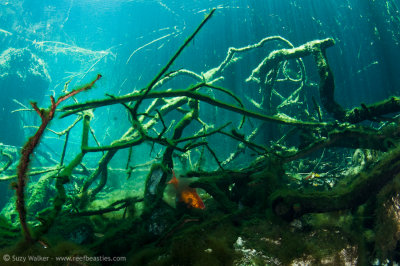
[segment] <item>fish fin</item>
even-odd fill
[[[176,178],[176,175],[174,169],[171,169],[172,173],[172,177],[175,178]]]
[[[176,176],[173,176],[167,184],[178,184],[178,178],[177,180]]]

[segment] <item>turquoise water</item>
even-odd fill
[[[309,0],[203,1],[142,0],[138,1],[28,1],[4,1],[0,3],[0,182],[1,197],[0,248],[7,254],[123,256],[126,264],[199,265],[258,265],[307,263],[316,264],[331,260],[342,263],[378,263],[399,261],[397,237],[383,242],[383,227],[391,225],[388,235],[396,235],[398,188],[394,185],[397,175],[396,161],[398,108],[396,104],[378,109],[373,104],[399,94],[400,18],[398,1]],[[27,239],[19,234],[21,207],[16,207],[15,188],[20,188],[25,177],[28,184],[23,188],[28,225],[33,236],[25,253],[15,248],[15,244]],[[331,88],[321,83],[321,61],[315,61],[316,51],[307,50],[313,40],[326,40],[332,44],[321,52],[334,78]],[[57,99],[92,82],[92,86],[60,103],[44,131],[33,137],[48,118],[40,108],[51,108],[51,96]],[[322,192],[321,205],[303,206],[307,200],[300,196],[277,196],[284,189],[304,193]],[[352,188],[365,175],[367,186],[349,191],[353,195],[347,203],[330,201],[326,195],[341,195],[340,187]],[[272,51],[294,52],[293,56],[272,63],[271,72],[258,74],[257,68],[272,58]],[[334,238],[338,242],[315,250],[324,237]],[[337,228],[343,237],[321,235],[327,229]],[[308,232],[318,236],[310,240],[314,247],[299,245],[309,237]],[[188,252],[199,251],[191,257],[176,255],[185,246]],[[25,159],[23,155],[32,140],[39,140]],[[342,116],[329,105],[336,102],[347,114]],[[167,182],[173,177],[171,169],[175,170],[180,185]],[[288,253],[279,252],[272,246],[277,240]],[[202,22],[206,22],[190,42],[185,43]],[[199,239],[191,247],[189,237],[197,234]],[[263,232],[256,238],[250,237],[258,227]],[[83,119],[90,119],[90,126],[83,130]],[[63,245],[80,252],[62,252]],[[85,113],[79,112],[79,104],[87,105]],[[184,48],[175,60],[170,60],[180,48]],[[299,242],[297,252],[289,244]],[[28,169],[17,171],[29,163],[27,157],[31,158]],[[293,205],[281,206],[281,200]],[[246,249],[255,249],[252,256]],[[256,239],[268,239],[259,244]],[[358,119],[357,111],[365,118]]]

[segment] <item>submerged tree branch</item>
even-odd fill
[[[276,191],[269,198],[270,204],[276,214],[289,220],[300,216],[307,213],[314,213],[348,209],[354,208],[362,204],[367,200],[378,193],[382,187],[394,178],[399,176],[400,170],[400,149],[397,148],[384,156],[377,165],[358,174],[352,178],[353,182],[349,183],[342,181],[342,184],[337,185],[333,190],[320,192],[314,191],[302,191],[286,189]]]
[[[203,94],[193,91],[190,88],[185,90],[163,91],[157,91],[148,93],[145,98],[149,99],[152,98],[160,98],[179,97],[183,96],[202,101],[212,105],[250,117],[265,121],[273,122],[277,123],[302,127],[327,127],[331,125],[328,123],[321,123],[309,121],[301,121],[286,117],[285,118],[277,116],[270,116],[226,103]],[[64,113],[61,117],[65,117],[78,112],[103,106],[134,101],[140,98],[144,94],[140,93],[135,93],[124,96],[101,100],[88,102],[64,107],[63,111],[72,110]]]

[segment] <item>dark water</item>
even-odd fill
[[[0,167],[3,180],[0,184],[2,215],[16,228],[20,227],[10,183],[14,181],[21,148],[37,130],[42,121],[29,103],[34,101],[41,109],[50,106],[50,96],[58,97],[93,80],[98,73],[102,75],[92,89],[62,103],[31,156],[30,172],[69,165],[81,151],[82,121],[67,134],[58,134],[74,123],[76,114],[60,119],[62,106],[99,99],[110,99],[140,91],[150,83],[214,7],[215,13],[163,75],[169,76],[184,69],[196,74],[198,79],[185,75],[178,76],[155,90],[182,90],[200,82],[212,82],[200,76],[222,64],[230,47],[240,48],[255,44],[270,36],[280,36],[286,40],[268,41],[263,46],[238,54],[236,60],[214,78],[223,77],[212,84],[228,89],[231,95],[209,87],[200,90],[204,95],[238,107],[234,96],[241,100],[244,109],[264,115],[287,115],[296,120],[333,123],[335,119],[321,103],[318,86],[320,80],[317,67],[311,54],[303,58],[305,73],[300,72],[298,60],[281,61],[271,97],[271,106],[266,106],[264,86],[252,81],[245,81],[256,67],[274,50],[300,46],[312,40],[331,38],[336,43],[325,51],[335,80],[334,99],[345,109],[371,104],[400,94],[398,67],[400,56],[400,17],[397,0],[367,1],[343,0],[293,0],[219,1],[127,0],[104,1],[91,0],[28,1],[1,1],[0,6],[0,117]],[[68,241],[93,255],[114,254],[115,250],[102,243],[116,241],[118,233],[104,236],[110,228],[131,219],[129,232],[118,230],[122,234],[131,234],[131,242],[151,245],[157,242],[163,245],[189,223],[200,224],[203,220],[223,212],[233,213],[215,204],[215,196],[206,189],[201,194],[206,208],[199,212],[186,206],[179,208],[179,189],[165,194],[176,194],[177,205],[169,210],[173,215],[163,213],[167,208],[146,206],[146,197],[157,202],[157,195],[146,195],[157,185],[163,192],[171,174],[167,168],[175,168],[178,177],[197,170],[193,176],[202,178],[202,174],[227,169],[244,172],[263,155],[277,152],[280,158],[293,147],[299,151],[310,143],[328,136],[327,132],[319,128],[313,131],[313,141],[304,143],[303,127],[296,127],[287,139],[280,139],[294,127],[247,117],[243,126],[239,128],[242,115],[200,100],[198,117],[185,126],[182,136],[175,136],[178,123],[190,110],[189,105],[176,106],[151,128],[145,129],[149,137],[142,144],[118,150],[108,164],[108,174],[95,175],[105,151],[87,153],[65,184],[66,198],[61,211],[59,224],[78,224],[64,232],[55,226],[43,238],[53,246],[62,241]],[[363,164],[377,163],[387,150],[356,144],[318,150],[297,161],[282,162],[286,177],[291,176],[296,180],[281,178],[278,183],[296,189],[311,188],[330,191],[342,178],[356,174],[357,148],[362,148]],[[94,109],[90,122],[89,147],[110,145],[136,126],[129,111],[136,103],[124,101],[126,105],[116,104]],[[41,210],[52,207],[59,192],[55,187],[55,178],[60,172],[52,172],[29,176],[26,197],[30,227],[39,226],[39,220],[34,218]],[[265,213],[270,195],[275,189],[262,191],[260,196],[251,189],[261,181],[256,178],[235,192],[235,182],[226,185],[228,197],[238,209],[249,208],[251,214]],[[88,222],[77,223],[75,215],[69,223],[67,214],[104,209],[114,202],[130,197],[144,198],[145,203],[136,203],[138,211],[130,215],[128,206],[104,218],[87,214]],[[169,160],[165,159],[168,148],[174,145],[161,139],[177,139],[196,136],[194,141],[181,142]],[[148,226],[152,221],[159,229],[143,227],[136,220],[147,207],[156,213],[157,217],[142,215]],[[360,123],[377,131],[387,124],[374,118]],[[88,206],[80,203],[85,182],[89,192],[95,193]],[[151,233],[147,241],[138,241],[134,232],[144,228]],[[223,130],[232,136],[217,133],[206,137],[199,136],[229,123]],[[160,115],[153,109],[148,115],[140,116],[142,125]],[[154,100],[146,98],[136,112],[144,114]],[[165,169],[152,176],[149,169],[153,163],[162,163]],[[318,120],[312,98],[323,110],[322,122]],[[117,254],[129,258],[137,255],[128,247]],[[231,259],[218,263],[244,265],[251,262]],[[1,242],[1,248],[11,247],[19,239],[16,235],[13,240]],[[302,86],[300,93],[292,95],[294,100],[282,107],[281,103]],[[395,255],[388,251],[379,258],[396,261]],[[183,154],[187,143],[195,144],[206,141]],[[165,259],[170,253],[157,250],[154,255]],[[268,251],[263,254],[270,258],[282,256]],[[258,146],[240,144],[244,138]],[[156,109],[160,112],[167,102],[161,102]],[[182,260],[175,262],[181,265],[193,263]],[[236,240],[239,234],[232,234],[229,238]],[[391,139],[396,147],[397,134]],[[227,250],[234,245],[227,240]],[[318,180],[315,174],[328,178]],[[238,158],[229,159],[236,151]],[[380,254],[369,257],[371,262]],[[174,199],[169,199],[170,205],[175,205]],[[286,76],[296,81],[284,80]],[[94,174],[94,182],[88,182]]]

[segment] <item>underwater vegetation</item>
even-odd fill
[[[335,80],[325,51],[336,44],[332,38],[309,41],[296,47],[281,36],[266,37],[257,43],[240,48],[230,48],[220,65],[200,74],[186,69],[170,70],[176,60],[214,14],[214,8],[147,86],[138,91],[120,96],[108,95],[103,99],[79,102],[77,95],[86,90],[89,96],[93,87],[101,85],[100,73],[90,83],[68,92],[68,82],[63,94],[56,99],[52,96],[50,108],[42,109],[32,102],[31,106],[41,120],[40,125],[22,148],[17,169],[11,167],[15,157],[5,144],[0,146],[2,181],[11,180],[17,195],[0,216],[0,244],[3,254],[58,256],[124,256],[130,265],[283,265],[299,263],[337,265],[352,264],[367,265],[376,262],[400,262],[399,246],[400,232],[400,179],[399,117],[394,115],[400,111],[400,99],[394,96],[376,103],[345,109],[335,99]],[[262,59],[246,80],[260,91],[261,103],[251,98],[251,107],[228,88],[218,85],[230,67],[240,61],[245,53],[262,47],[268,42],[278,42],[283,45]],[[66,137],[60,160],[51,166],[33,169],[30,164],[50,122],[55,123],[55,112],[61,112],[61,118],[76,115],[75,121],[58,135]],[[123,197],[106,190],[106,185],[113,175],[124,175],[133,180],[141,172],[130,164],[133,156],[144,156],[135,152],[135,147],[147,143],[159,151],[155,159],[146,164],[143,192]],[[109,145],[99,145],[90,125],[98,108],[121,106],[127,111],[130,128]],[[339,149],[353,149],[352,164],[338,172],[334,166],[327,166],[325,174],[305,165],[313,161],[316,166],[322,160],[312,156],[323,150],[322,156],[335,156],[334,150]],[[235,113],[238,120],[213,124],[205,122],[200,109],[204,104]],[[66,151],[70,130],[79,124],[83,124],[79,154],[68,155]],[[303,59],[312,58],[320,80],[319,84],[309,85]],[[213,139],[222,142],[226,139],[236,142],[236,150],[229,150],[225,159],[216,152]],[[128,149],[126,169],[117,171],[108,165],[118,152]],[[164,89],[165,85],[180,77],[190,78],[194,83],[182,89]],[[255,137],[264,130],[282,132],[281,138],[275,142],[261,141]],[[275,89],[278,82],[289,82],[297,87],[285,98]],[[86,167],[85,160],[91,152],[102,155],[95,168]],[[255,155],[239,164],[235,162],[247,150]],[[167,117],[174,111],[180,115],[178,121],[167,123]],[[68,99],[75,99],[75,104],[59,106]],[[193,123],[200,127],[196,132],[188,129]],[[204,167],[205,162],[215,166],[214,171]],[[29,178],[39,176],[38,182],[30,184]],[[307,89],[315,89],[315,96],[309,97]],[[259,126],[251,126],[253,120],[263,121]],[[308,100],[312,109],[311,113],[305,106]],[[95,146],[90,144],[90,135],[94,138]],[[246,126],[251,128],[250,132],[243,130]],[[73,158],[66,163],[66,156]]]

